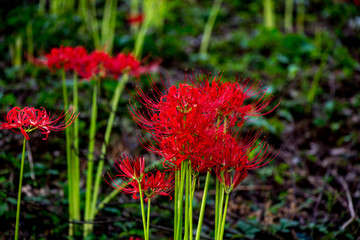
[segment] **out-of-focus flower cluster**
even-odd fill
[[[185,83],[179,85],[179,87],[171,86],[163,95],[159,89],[154,88],[151,95],[147,94],[138,87],[138,100],[144,107],[138,108],[131,104],[130,109],[134,120],[146,131],[151,134],[151,139],[143,139],[143,145],[149,150],[160,155],[165,159],[165,163],[169,163],[180,169],[182,161],[190,161],[193,174],[214,170],[219,180],[225,187],[225,191],[230,192],[247,176],[248,170],[255,169],[269,162],[274,156],[273,149],[261,137],[261,131],[246,134],[246,136],[240,136],[240,130],[244,122],[251,116],[256,117],[269,113],[277,107],[266,110],[273,101],[273,96],[269,94],[266,89],[262,90],[258,82],[253,83],[248,80],[229,82],[222,82],[220,78],[215,78],[211,81],[207,78],[197,83],[195,79],[190,78],[189,84]]]
[[[58,48],[54,48],[47,54],[44,57],[34,60],[34,64],[45,66],[52,71],[59,69],[70,70],[74,71],[81,77],[85,79],[90,79],[96,77],[104,78],[105,77],[111,77],[116,79],[125,72],[133,75],[138,76],[145,72],[154,70],[157,66],[159,62],[144,66],[131,54],[120,53],[115,56],[111,56],[105,52],[101,51],[94,51],[89,54],[83,46],[72,47],[66,46],[62,46]]]
[[[107,171],[107,176],[103,177],[106,182],[112,187],[126,194],[133,194],[133,199],[138,199],[137,193],[138,195],[141,187],[142,194],[146,196],[145,202],[148,198],[152,198],[156,195],[167,196],[171,197],[170,193],[174,190],[174,173],[172,172],[168,174],[166,172],[162,172],[158,170],[155,170],[155,173],[149,172],[145,173],[145,159],[141,157],[131,158],[126,155],[122,155],[120,159],[115,162],[114,166],[118,174],[114,175]]]
[[[76,120],[78,116],[75,112],[75,110],[71,108],[65,112],[61,112],[59,116],[51,116],[44,108],[38,109],[31,107],[26,107],[22,109],[19,107],[13,107],[8,113],[5,118],[5,122],[0,122],[0,130],[9,129],[17,133],[22,134],[28,140],[30,139],[28,133],[36,129],[40,130],[41,134],[43,134],[46,136],[42,140],[46,140],[48,136],[51,131],[61,131],[65,129],[69,126]]]

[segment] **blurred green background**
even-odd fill
[[[343,239],[356,240],[360,234],[360,219],[356,215],[360,208],[360,38],[360,6],[358,1],[328,0],[289,0],[275,1],[267,0],[239,1],[160,0],[161,4],[146,36],[142,54],[144,63],[161,60],[158,71],[150,75],[154,82],[160,81],[159,73],[173,84],[183,81],[185,71],[197,74],[222,74],[230,79],[238,77],[260,80],[281,102],[277,110],[265,117],[260,117],[245,126],[249,129],[264,129],[271,144],[279,150],[278,157],[267,166],[253,172],[230,196],[225,239]],[[14,106],[45,107],[53,111],[62,108],[61,82],[58,76],[35,66],[27,59],[42,56],[54,47],[83,45],[89,51],[102,44],[110,53],[129,52],[133,49],[137,28],[127,22],[135,1],[114,1],[112,20],[104,20],[104,8],[109,1],[91,0],[86,8],[81,6],[82,1],[19,1],[3,0],[0,4],[0,107],[5,112]],[[54,133],[45,141],[35,134],[31,139],[25,168],[20,235],[25,239],[67,239],[68,219],[67,215],[65,142],[63,133]],[[15,222],[17,185],[22,137],[7,131],[0,131],[0,239],[12,239]],[[137,201],[128,196],[120,194],[103,208],[97,217],[93,234],[90,239],[126,239],[142,235],[141,217]],[[127,106],[135,83],[144,88],[149,87],[149,75],[131,79],[126,87],[117,110],[105,171],[122,152],[143,155],[148,159],[155,158],[137,143],[138,128],[129,115]],[[159,198],[153,202],[151,239],[172,239],[172,206],[166,198]],[[80,149],[81,165],[85,170],[91,102],[91,84],[84,80],[80,85]],[[110,101],[117,81],[106,80],[101,81],[97,139],[98,153],[102,142],[107,118],[110,112]],[[213,224],[213,198],[210,193],[204,224],[204,236],[210,237]],[[102,182],[101,200],[112,190]],[[211,27],[207,47],[203,35],[207,25]],[[198,210],[201,197],[195,194],[195,209]],[[140,11],[145,15],[148,10],[139,0]],[[99,32],[100,43],[96,43],[94,32]],[[85,186],[83,170],[81,186]],[[107,28],[111,34],[102,33]],[[209,18],[215,21],[207,24]],[[68,85],[72,84],[70,75]]]

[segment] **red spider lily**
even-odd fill
[[[146,174],[142,182],[141,183],[142,188],[145,194],[148,198],[151,198],[156,195],[167,196],[171,199],[172,199],[171,195],[170,194],[174,189],[174,171],[167,175],[166,172],[162,172],[158,170],[157,169],[155,174],[149,173]]]
[[[120,158],[120,159],[115,162],[115,167],[118,173],[115,177],[128,178],[135,179],[133,180],[140,181],[142,178],[144,173],[145,167],[145,159],[142,157],[137,157],[131,158],[124,154]]]
[[[144,15],[142,14],[137,14],[135,15],[130,15],[127,20],[128,20],[128,23],[132,25],[136,25],[142,23],[144,19]]]
[[[131,72],[131,71],[135,71],[136,69],[140,67],[140,63],[135,57],[130,54],[119,53],[116,57],[110,58],[109,60],[104,63],[104,66],[109,73],[110,74],[115,78],[117,79],[123,72],[127,70]]]
[[[168,196],[171,198],[170,194],[174,187],[174,174],[172,173],[166,177],[166,173],[163,173],[157,170],[156,171],[155,175],[151,173],[144,174],[144,158],[139,157],[137,158],[130,159],[123,154],[121,161],[115,162],[115,168],[119,174],[114,176],[109,172],[107,172],[108,181],[106,177],[103,178],[110,186],[117,190],[126,194],[133,194],[133,199],[138,199],[139,187],[139,182],[140,182],[142,191],[149,199],[156,195]]]
[[[102,78],[106,76],[107,74],[107,70],[105,66],[111,59],[111,57],[106,53],[102,51],[95,51],[90,54],[82,58],[78,65],[74,65],[73,68],[79,75],[80,76],[85,79],[90,79],[96,76],[98,76]]]
[[[58,69],[62,69],[63,68],[66,70],[75,69],[77,65],[82,62],[82,58],[87,57],[87,52],[85,48],[80,46],[73,48],[74,47],[65,46],[67,47],[60,46],[60,48],[53,48],[50,53],[45,55],[46,59],[45,63],[50,70]]]
[[[8,113],[5,119],[5,122],[0,123],[0,129],[9,129],[17,133],[21,133],[28,140],[30,139],[27,133],[37,129],[39,129],[41,133],[46,136],[42,140],[47,140],[48,134],[52,131],[61,131],[65,129],[73,123],[77,118],[79,114],[76,114],[74,109],[70,108],[66,112],[62,112],[59,116],[50,116],[44,108],[38,109],[31,107],[26,107],[22,109],[19,107],[13,107]],[[19,132],[16,130],[20,130]]]
[[[221,77],[219,78],[215,78],[211,83],[208,79],[202,83],[201,88],[206,94],[208,94],[212,102],[215,102],[218,114],[229,117],[227,116],[233,115],[238,118],[240,118],[240,122],[239,126],[241,126],[247,116],[259,116],[268,114],[274,110],[277,106],[266,112],[262,112],[269,106],[269,104],[273,101],[274,97],[267,93],[267,89],[263,90],[259,90],[259,84],[256,82],[249,85],[250,81],[246,79],[240,82],[239,81],[231,82],[224,82],[224,83],[220,81]]]

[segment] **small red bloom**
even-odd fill
[[[5,119],[5,122],[0,123],[0,129],[9,129],[17,133],[21,133],[28,140],[30,139],[27,133],[37,129],[39,129],[41,133],[46,136],[42,140],[47,140],[48,134],[52,131],[61,131],[65,129],[69,126],[76,120],[78,116],[75,112],[75,110],[71,108],[65,112],[63,112],[58,116],[50,116],[44,108],[38,109],[31,107],[26,107],[22,109],[19,107],[15,107],[9,111]],[[16,131],[20,129],[20,132]]]
[[[133,199],[138,199],[139,187],[139,182],[141,185],[141,190],[143,194],[147,196],[147,198],[151,198],[156,195],[168,196],[171,198],[170,194],[174,187],[174,174],[172,173],[166,177],[166,173],[163,173],[157,170],[155,174],[149,173],[145,174],[144,171],[145,165],[144,167],[145,160],[141,157],[134,158],[130,158],[125,155],[123,155],[120,160],[115,163],[115,169],[117,170],[118,174],[114,176],[109,172],[107,172],[107,177],[108,178],[104,177],[104,181],[108,183],[112,187],[117,190],[126,194],[133,194]]]
[[[142,188],[145,194],[148,198],[151,198],[156,195],[167,196],[171,199],[172,199],[171,195],[170,194],[174,189],[174,171],[167,175],[166,172],[162,172],[158,170],[157,169],[155,174],[149,173],[146,174],[142,182],[141,183]]]
[[[130,54],[119,53],[117,56],[109,59],[104,64],[104,66],[109,73],[111,75],[116,79],[122,74],[126,71],[133,71],[140,67],[140,63],[135,57]]]
[[[142,23],[144,19],[144,15],[142,14],[137,14],[135,15],[130,15],[127,20],[128,20],[128,23],[132,25],[134,25]]]

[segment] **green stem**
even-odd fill
[[[225,224],[226,219],[227,209],[229,198],[229,194],[226,194],[225,206],[224,207],[223,216],[222,220],[220,233],[219,238],[219,240],[222,240],[223,239]]]
[[[147,215],[147,240],[149,240],[149,233],[150,217],[150,211],[151,199],[149,196],[148,200],[148,204]]]
[[[94,42],[95,48],[99,48],[100,46],[100,40],[98,28],[98,24],[96,10],[96,6],[95,1],[90,1],[89,5],[90,11],[88,11],[89,20],[90,26],[91,24],[90,29],[92,33]]]
[[[186,165],[185,161],[184,160],[181,164],[181,169],[180,176],[181,174],[180,180],[178,196],[178,200],[179,200],[177,204],[178,215],[177,226],[177,239],[180,240],[182,239],[182,228],[183,210],[183,197],[185,181]]]
[[[293,10],[294,0],[285,0],[285,10],[284,25],[285,31],[289,33],[292,32],[292,28]]]
[[[274,10],[274,4],[273,0],[263,0],[264,10],[264,21],[265,27],[269,29],[273,29],[275,27]]]
[[[106,50],[106,52],[111,53],[113,44],[113,40],[116,20],[116,15],[117,11],[116,7],[117,3],[117,0],[106,0],[105,2],[103,18],[102,22],[101,41],[102,46],[105,46]]]
[[[304,0],[298,0],[297,3],[297,29],[298,33],[304,33],[304,27],[305,13],[305,9]]]
[[[217,231],[219,223],[218,221],[219,217],[219,185],[220,185],[219,181],[216,176],[215,179],[216,184],[215,199],[215,238],[217,235]]]
[[[192,240],[193,238],[193,201],[194,192],[195,192],[196,177],[193,178],[193,180],[191,180],[192,174],[192,168],[190,160],[189,162],[189,170],[188,168],[189,176],[189,186],[190,190],[189,203],[189,240]]]
[[[175,181],[174,198],[174,240],[177,240],[177,230],[178,232],[177,225],[178,216],[177,205],[178,201],[179,183],[179,172],[177,169],[175,172]]]
[[[73,182],[74,188],[73,186],[74,196],[74,220],[80,220],[81,216],[80,209],[80,172],[79,153],[78,155],[79,147],[79,127],[78,122],[74,124],[73,125],[73,145],[72,151],[73,173]],[[78,110],[78,77],[76,72],[74,72],[73,79],[73,103],[75,110]]]
[[[74,211],[73,181],[73,177],[71,165],[71,155],[70,134],[70,128],[66,128],[65,130],[66,140],[66,147],[67,167],[68,191],[69,191],[68,195],[69,207],[69,236],[73,236],[73,225],[71,222],[73,221]],[[68,109],[68,98],[66,84],[66,76],[65,71],[63,68],[60,73],[61,74],[62,82],[63,97],[64,105],[64,109]]]
[[[224,188],[222,184],[218,184],[220,185],[219,188],[219,205],[218,222],[217,235],[217,239],[219,239],[221,234],[221,220],[223,213],[224,194]]]
[[[186,183],[185,200],[185,225],[184,240],[190,239],[189,238],[189,206],[190,188],[190,177],[188,165],[190,164],[189,160],[186,160],[185,163],[185,167]]]
[[[133,16],[138,15],[139,13],[139,0],[131,0],[130,5],[130,15]],[[139,29],[139,25],[137,24],[133,24],[129,27],[131,27],[131,31],[133,35],[136,35],[138,33]]]
[[[91,210],[90,211],[91,201],[91,197],[93,178],[94,157],[95,141],[96,130],[97,108],[97,85],[95,82],[93,88],[92,105],[91,120],[90,124],[89,145],[87,173],[86,186],[86,191],[85,210],[85,214],[84,218],[86,222],[90,220],[90,216]],[[92,229],[93,225],[91,224],[85,224],[84,227],[84,236],[87,236],[90,230]]]
[[[17,206],[16,219],[15,236],[15,240],[18,240],[19,224],[20,213],[21,201],[22,186],[23,176],[24,164],[26,145],[26,140],[24,136],[23,144],[22,155],[20,171],[19,185],[18,192]]]
[[[198,227],[197,228],[196,239],[194,240],[200,240],[201,232],[202,225],[204,216],[206,202],[207,194],[208,190],[209,182],[211,175],[209,171],[207,173],[205,185],[203,195],[200,212],[199,215]]]
[[[214,2],[208,19],[205,26],[201,44],[200,49],[200,54],[205,55],[207,54],[207,52],[211,36],[212,30],[214,26],[216,18],[221,8],[222,0],[214,0]]]
[[[145,36],[152,20],[155,6],[154,6],[152,11],[149,11],[148,15],[146,16],[145,17],[144,23],[142,24],[137,37],[135,44],[134,50],[134,54],[136,58],[140,58],[142,52]],[[152,0],[152,3],[150,4],[154,5],[156,1],[157,0]]]
[[[99,162],[97,169],[94,185],[94,190],[92,196],[90,212],[90,220],[93,220],[95,216],[95,212],[97,212],[96,206],[100,185],[101,180],[101,176],[103,169],[104,163],[104,159],[106,155],[106,150],[109,142],[117,107],[121,94],[124,88],[128,78],[128,74],[124,74],[122,78],[119,82],[115,91],[113,98],[111,102],[112,102],[111,112],[107,123],[107,128],[106,126],[104,141],[102,145],[101,154],[101,159]]]
[[[141,186],[141,181],[138,182],[139,186],[139,190],[140,198],[141,207],[142,219],[143,223],[144,235],[144,239],[146,240],[148,239],[147,232],[147,227],[145,217],[144,205],[143,200],[143,196]]]

